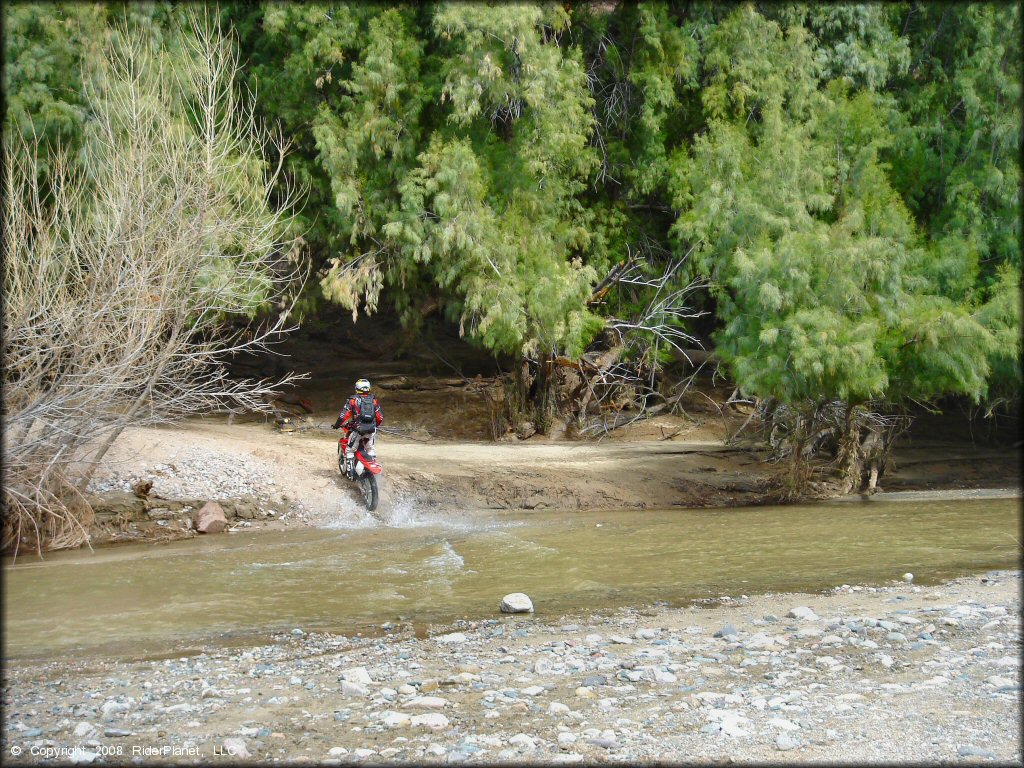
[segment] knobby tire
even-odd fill
[[[365,468],[363,474],[359,476],[358,483],[368,510],[372,512],[376,509],[379,499],[379,494],[376,476]]]
[[[365,468],[362,475],[357,476],[356,481],[364,501],[369,511],[374,511],[378,505],[379,497],[379,491],[376,478],[377,477]],[[348,477],[345,467],[344,451],[340,442],[338,448],[338,462],[339,470],[343,476]]]

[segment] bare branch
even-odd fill
[[[277,381],[230,380],[224,365],[233,353],[266,348],[290,330],[288,319],[295,296],[309,274],[304,259],[295,259],[290,228],[294,191],[283,176],[285,143],[257,120],[253,94],[236,87],[239,64],[234,45],[209,18],[196,12],[186,29],[176,30],[185,52],[177,61],[122,26],[84,79],[92,117],[82,165],[77,167],[62,150],[9,137],[4,141],[5,247],[3,339],[5,366],[2,420],[6,470],[3,546],[19,548],[21,536],[34,530],[37,548],[73,545],[87,540],[85,522],[92,512],[81,493],[111,444],[126,426],[169,421],[212,410],[266,410],[268,395],[298,378],[292,373]],[[227,318],[253,318],[271,307],[282,309],[273,321],[230,329]],[[46,196],[38,183],[44,157],[48,171]]]

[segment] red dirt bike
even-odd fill
[[[361,434],[356,444],[355,456],[353,460],[346,460],[345,451],[350,431],[345,427],[345,433],[338,441],[338,461],[339,469],[346,478],[356,482],[362,495],[368,510],[372,511],[376,509],[379,499],[379,493],[376,475],[382,473],[382,465],[377,462],[373,448],[373,433]]]

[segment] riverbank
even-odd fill
[[[328,420],[326,415],[297,421],[297,431],[283,432],[269,422],[230,423],[223,417],[200,418],[169,427],[129,429],[119,438],[90,486],[97,519],[92,528],[93,542],[177,539],[195,535],[190,523],[191,512],[210,499],[222,503],[235,531],[310,526],[360,526],[387,523],[398,511],[412,506],[420,510],[558,510],[702,508],[764,504],[777,500],[771,479],[777,470],[759,451],[725,445],[726,424],[720,420],[650,422],[601,442],[534,440],[518,442],[418,441],[411,414],[400,419],[410,430],[409,439],[381,433],[377,449],[383,465],[380,508],[373,516],[362,507],[355,487],[341,476],[336,465],[336,432],[310,426]],[[880,484],[886,491],[996,489],[1019,494],[1019,449],[996,450],[944,442],[919,440],[896,449],[893,467]],[[147,499],[135,495],[131,489],[139,483],[152,483]],[[671,438],[660,440],[650,431],[662,429]]]
[[[419,639],[405,625],[384,625],[381,637],[345,637],[295,628],[263,645],[213,650],[183,658],[113,661],[99,659],[9,663],[4,682],[5,724],[2,747],[5,758],[18,749],[27,764],[45,763],[44,756],[79,746],[81,760],[127,765],[134,753],[149,762],[201,764],[229,752],[246,761],[415,763],[735,761],[860,763],[993,761],[1020,764],[1020,571],[997,571],[934,585],[840,586],[821,594],[726,595],[706,607],[673,608],[655,606],[561,616],[495,615],[494,619],[437,627]]]

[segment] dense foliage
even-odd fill
[[[699,305],[710,312],[709,340],[744,394],[783,402],[931,401],[950,394],[991,403],[1020,393],[1020,240],[1021,22],[1019,5],[1007,3],[780,4],[670,3],[455,3],[429,4],[223,4],[219,11],[238,36],[246,77],[263,116],[293,143],[285,171],[306,190],[306,202],[294,224],[310,246],[319,274],[304,300],[308,311],[324,300],[367,312],[396,308],[412,334],[431,311],[440,310],[473,341],[496,353],[539,358],[580,355],[602,330],[605,316],[649,303],[642,289],[612,291],[604,305],[590,302],[593,289],[614,264],[632,255],[650,275],[688,257],[673,281],[707,280]],[[78,149],[83,130],[80,72],[102,30],[125,10],[160,43],[159,29],[174,10],[170,4],[72,5],[5,5],[5,130],[32,131]]]

